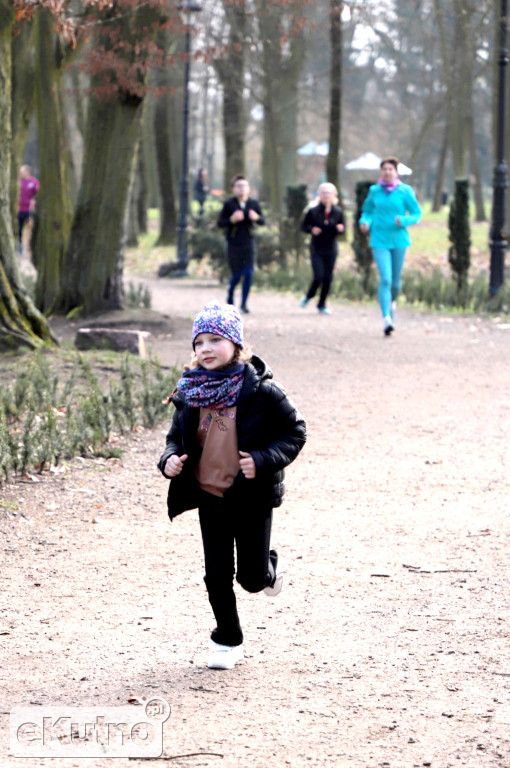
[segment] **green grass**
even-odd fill
[[[156,277],[158,266],[162,263],[176,260],[176,246],[174,245],[156,247],[156,242],[158,238],[158,233],[157,229],[149,228],[149,232],[138,235],[139,245],[136,247],[125,248],[125,271],[130,275],[135,275],[141,277]]]
[[[412,245],[408,255],[408,261],[419,262],[413,265],[424,269],[437,267],[449,272],[448,257],[448,249],[450,245],[448,237],[448,219],[449,207],[445,205],[439,213],[432,213],[431,204],[427,202],[422,206],[423,216],[421,223],[410,228],[410,233]],[[489,222],[475,222],[472,216],[471,223],[471,259],[474,272],[489,266]]]

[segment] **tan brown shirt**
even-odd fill
[[[200,408],[199,425],[197,435],[198,441],[202,448],[202,454],[195,471],[198,482],[201,488],[211,494],[222,497],[227,489],[233,485],[234,480],[240,469],[236,427],[236,406],[217,410],[208,408]]]

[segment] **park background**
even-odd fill
[[[174,263],[178,229],[185,230],[190,242],[178,259],[210,260],[221,278],[222,240],[214,225],[215,202],[228,193],[232,174],[246,171],[267,212],[270,225],[259,239],[259,278],[274,285],[299,290],[307,280],[304,240],[294,235],[301,209],[292,209],[292,192],[305,186],[308,199],[325,177],[339,187],[343,204],[355,214],[355,182],[377,175],[345,170],[346,164],[364,153],[396,154],[414,171],[410,179],[426,212],[425,225],[416,234],[417,272],[405,279],[404,297],[434,306],[453,305],[482,309],[487,302],[489,255],[487,221],[495,156],[494,137],[499,98],[497,73],[502,5],[496,2],[474,3],[464,0],[350,2],[306,0],[184,3],[85,0],[80,3],[2,0],[2,65],[7,87],[2,97],[1,183],[4,192],[1,229],[2,293],[10,298],[2,307],[1,344],[12,347],[52,340],[46,317],[57,313],[83,315],[123,307],[125,246],[162,247],[161,262]],[[30,246],[37,275],[30,285],[19,274],[11,223],[15,221],[19,167],[28,162],[41,180],[36,229]],[[449,283],[447,209],[441,203],[452,199],[457,179],[468,179],[473,252],[466,249],[461,262],[474,287],[460,292]],[[373,297],[374,284],[345,249],[339,291],[350,298]],[[200,167],[208,169],[212,192],[205,218],[181,217]],[[150,211],[157,210],[157,237],[144,241]],[[495,308],[500,311],[508,305],[505,287]],[[462,223],[464,243],[469,243],[468,219]],[[299,154],[300,148],[315,146],[317,154]],[[357,234],[350,218],[347,243]]]
[[[267,0],[208,2],[190,16],[191,57],[186,57],[186,27],[173,1],[0,2],[0,187],[0,560],[5,586],[0,597],[0,748],[2,764],[14,768],[21,762],[7,753],[9,709],[18,704],[141,704],[157,691],[172,703],[163,756],[171,765],[346,768],[419,766],[505,768],[510,764],[508,634],[508,288],[501,288],[497,306],[489,303],[489,225],[497,88],[499,3],[458,0],[341,3]],[[302,456],[289,470],[286,504],[275,517],[275,541],[286,557],[286,586],[278,603],[238,594],[247,628],[247,661],[224,677],[205,668],[210,617],[202,580],[200,537],[193,512],[169,526],[165,505],[167,485],[155,468],[172,410],[164,403],[189,354],[191,317],[207,300],[222,300],[223,241],[213,222],[230,177],[245,169],[263,203],[271,226],[260,232],[258,282],[245,323],[247,336],[306,416],[310,436]],[[413,232],[396,332],[390,340],[381,335],[372,269],[365,284],[362,265],[354,258],[355,181],[344,165],[367,151],[397,154],[414,172],[410,179],[424,208],[424,220]],[[287,187],[311,195],[324,174],[336,181],[349,214],[349,234],[340,246],[331,317],[298,307],[299,293],[310,277],[305,241],[292,239],[301,209],[289,216]],[[189,277],[157,278],[160,264],[177,264],[178,194],[183,174],[183,85],[187,60],[190,71],[189,188],[199,166],[207,166],[214,191],[201,218],[193,201],[188,229]],[[469,292],[460,295],[449,264],[449,205],[441,205],[461,178],[469,178]],[[106,350],[76,351],[75,331],[93,325],[151,330],[153,352],[145,359]],[[29,162],[41,180],[35,236],[20,259],[14,236],[19,166]],[[328,155],[298,155],[307,143],[329,144]],[[67,768],[81,761],[56,761]]]

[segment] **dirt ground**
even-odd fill
[[[196,511],[168,523],[165,505],[167,484],[155,467],[164,443],[165,426],[136,434],[122,460],[73,460],[61,474],[45,474],[39,483],[21,482],[0,490],[3,589],[1,595],[0,746],[1,766],[81,767],[82,759],[22,759],[9,755],[9,712],[15,705],[119,705],[163,695],[171,705],[171,715],[164,727],[163,758],[154,764],[189,768],[301,767],[392,768],[467,766],[486,768],[510,767],[509,548],[509,375],[510,327],[503,319],[458,318],[399,310],[396,334],[384,339],[377,307],[335,303],[331,317],[319,316],[314,307],[300,309],[294,296],[254,293],[244,328],[254,350],[266,359],[307,420],[309,436],[305,449],[288,472],[285,505],[275,512],[273,541],[286,567],[284,589],[277,599],[237,591],[245,635],[246,660],[229,672],[206,669],[208,636],[213,624],[203,582],[201,544]],[[175,318],[175,333],[154,338],[154,347],[168,365],[188,359],[191,316],[209,299],[224,299],[224,289],[207,282],[152,280],[153,307]],[[89,759],[88,766],[142,767],[146,760]]]

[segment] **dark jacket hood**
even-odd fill
[[[246,368],[246,373],[245,375],[254,377],[252,378],[259,383],[264,380],[273,379],[273,372],[264,360],[256,355],[253,355]]]

